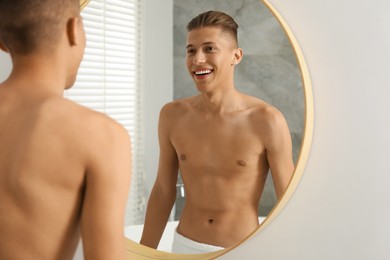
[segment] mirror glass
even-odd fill
[[[201,13],[210,10],[216,10],[224,12],[232,16],[239,25],[238,34],[239,46],[243,49],[244,57],[240,64],[235,67],[235,85],[238,90],[249,95],[257,97],[274,106],[283,113],[289,127],[293,144],[293,157],[295,164],[299,156],[303,136],[305,116],[305,103],[301,71],[293,48],[285,32],[278,21],[264,3],[258,0],[239,1],[235,0],[199,0],[195,1],[189,0],[174,0],[174,10],[173,21],[174,35],[173,39],[174,53],[174,99],[184,98],[198,94],[196,87],[186,68],[186,57],[187,33],[186,26],[189,20]],[[170,251],[174,229],[177,225],[185,202],[185,189],[179,173],[176,202],[171,217],[159,246],[159,250]],[[259,219],[263,220],[270,212],[277,202],[271,175],[269,173],[259,204],[258,211]],[[142,230],[142,225],[137,225],[132,229],[128,227],[129,235],[135,229]],[[132,237],[134,241],[139,242],[139,234]]]
[[[232,16],[239,26],[238,33],[239,46],[243,49],[244,57],[240,64],[236,66],[235,75],[235,86],[240,91],[263,100],[279,109],[285,117],[289,126],[293,143],[293,158],[296,163],[299,154],[304,126],[304,95],[302,85],[301,74],[294,51],[287,36],[277,20],[266,6],[259,0],[236,1],[216,0],[211,1],[205,0],[198,1],[184,0],[175,0],[174,6],[174,99],[189,97],[198,93],[192,79],[189,75],[185,64],[186,54],[185,50],[187,35],[186,26],[190,19],[205,11],[216,10],[224,12]],[[259,209],[259,216],[267,216],[277,202],[270,174],[265,189],[261,198]],[[176,205],[175,220],[179,218],[184,199],[179,191]]]

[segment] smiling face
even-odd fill
[[[187,68],[197,87],[200,92],[208,92],[214,89],[219,88],[234,87],[233,83],[234,65],[238,64],[242,57],[242,50],[238,48],[234,39],[227,33],[217,27],[204,27],[192,30],[188,34],[187,38],[186,57],[186,62]]]

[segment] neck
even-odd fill
[[[225,89],[213,92],[203,93],[200,96],[202,101],[200,105],[203,109],[209,113],[221,114],[226,113],[233,112],[241,109],[241,94],[234,88],[228,88],[230,89]]]
[[[30,54],[32,55],[13,57],[12,61],[13,63],[13,68],[9,77],[4,83],[11,85],[13,89],[31,89],[37,92],[44,91],[42,92],[51,93],[57,95],[62,95],[66,85],[66,69],[55,55],[50,55]]]

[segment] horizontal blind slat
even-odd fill
[[[140,0],[93,0],[85,7],[82,12],[87,39],[86,47],[83,60],[80,65],[76,81],[72,89],[65,91],[65,96],[70,99],[91,109],[105,113],[124,126],[132,138],[133,164],[133,172],[132,183],[136,184],[138,179],[142,179],[143,170],[142,165],[142,148],[143,136],[140,132],[140,92],[139,88],[140,62],[140,23],[141,19]],[[131,220],[126,224],[141,223],[143,218],[142,209],[134,206],[127,210],[126,217],[131,216]],[[139,205],[144,192],[141,186],[137,183],[137,187],[130,190],[130,204]]]

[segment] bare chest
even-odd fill
[[[233,171],[242,171],[246,169],[253,169],[258,167],[260,163],[264,161],[265,155],[263,141],[261,138],[261,133],[255,133],[249,122],[245,120],[203,120],[195,118],[188,120],[184,120],[178,124],[172,132],[171,139],[176,151],[180,163],[182,167],[200,168],[203,170],[211,170],[220,172]]]

